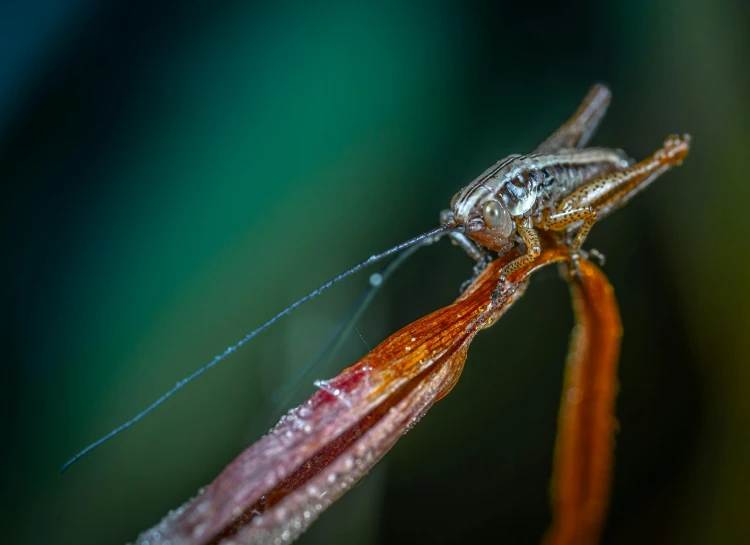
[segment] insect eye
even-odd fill
[[[453,209],[454,209],[460,195],[460,192],[457,192],[452,198],[451,202],[450,203],[450,208]]]
[[[509,214],[499,202],[495,201],[489,201],[484,205],[483,212],[483,217],[486,224],[501,235],[506,237],[510,235],[512,231],[512,222]]]
[[[492,228],[500,226],[503,220],[504,211],[497,201],[488,201],[483,208],[483,217],[486,224]]]

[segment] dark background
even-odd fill
[[[625,1],[403,4],[213,2],[199,7],[170,1],[97,3],[90,0],[37,1],[0,4],[0,217],[3,356],[2,386],[3,464],[0,542],[7,543],[123,544],[192,495],[288,408],[267,401],[314,351],[367,282],[367,273],[349,280],[300,310],[174,398],[161,409],[60,476],[56,470],[71,454],[139,411],[169,387],[280,309],[335,274],[377,252],[434,226],[456,189],[508,153],[529,151],[571,113],[592,83],[603,80],[613,88],[614,104],[593,144],[623,148],[636,159],[651,154],[672,131],[694,136],[691,157],[624,209],[596,226],[587,244],[603,251],[624,319],[614,491],[605,543],[746,543],[750,447],[749,289],[747,148],[750,143],[750,13],[740,0]],[[460,382],[358,487],[321,518],[300,543],[538,542],[549,521],[548,488],[563,366],[572,319],[566,288],[551,268],[536,276],[525,297],[499,324],[476,338]],[[412,320],[453,300],[472,267],[466,256],[445,241],[421,252],[397,273],[356,327],[370,346]],[[367,350],[355,332],[332,364],[313,373],[328,378]]]

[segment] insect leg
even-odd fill
[[[662,174],[674,166],[678,166],[687,155],[690,145],[690,135],[670,135],[664,142],[663,147],[648,158],[626,169],[605,176],[580,187],[562,200],[557,209],[558,214],[591,206],[596,212],[596,217],[601,219],[612,211],[624,205],[635,195],[641,191]]]
[[[535,153],[553,153],[564,148],[582,148],[586,146],[605,114],[611,98],[611,93],[607,87],[601,84],[596,84],[589,91],[579,107],[572,117],[562,125],[539,146],[535,149]]]
[[[532,223],[531,218],[528,218],[517,221],[518,230],[527,248],[527,250],[525,254],[517,258],[508,264],[501,270],[499,281],[503,283],[508,275],[532,262],[537,259],[541,252],[540,240],[537,232]]]
[[[547,218],[544,226],[546,229],[558,231],[562,230],[571,225],[582,220],[584,220],[569,248],[575,253],[581,247],[587,236],[597,219],[597,214],[592,206],[584,206],[578,208],[570,209],[552,214]]]

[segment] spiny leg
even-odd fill
[[[565,230],[568,226],[580,221],[583,221],[575,237],[571,243],[570,248],[573,253],[577,252],[581,247],[587,236],[597,219],[597,214],[592,206],[586,206],[553,213],[545,221],[544,228],[557,231]]]
[[[543,228],[550,230],[560,231],[564,230],[571,225],[583,221],[573,240],[569,245],[571,252],[572,270],[567,273],[579,278],[581,277],[579,265],[579,257],[582,252],[584,259],[588,257],[586,253],[581,250],[581,246],[597,219],[597,214],[593,207],[587,206],[557,212],[548,216],[543,223]],[[596,256],[603,262],[603,257],[598,251],[594,250]]]
[[[517,220],[517,228],[527,248],[527,250],[525,254],[517,258],[508,264],[500,271],[499,282],[502,283],[506,280],[507,276],[537,259],[541,252],[540,240],[537,232],[532,223],[531,217],[521,220]]]
[[[573,192],[558,205],[557,211],[546,218],[542,225],[544,229],[561,230],[576,222],[583,220],[582,224],[570,246],[572,253],[574,271],[578,272],[578,254],[582,253],[581,246],[596,220],[600,219],[613,210],[624,205],[636,194],[641,191],[662,174],[671,168],[680,164],[689,151],[690,135],[670,135],[665,141],[662,148],[658,150],[650,157],[624,170],[607,175],[582,186]]]
[[[582,148],[586,146],[605,114],[611,98],[611,93],[605,85],[597,84],[592,87],[573,116],[562,125],[539,146],[535,149],[535,153],[553,153],[565,148]]]
[[[690,135],[670,135],[664,142],[663,147],[648,158],[624,170],[613,173],[600,178],[578,188],[558,204],[557,212],[563,212],[586,207],[593,207],[599,219],[605,216],[613,210],[622,206],[651,183],[662,174],[673,167],[679,165],[688,153],[690,145]]]

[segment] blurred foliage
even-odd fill
[[[197,7],[171,1],[97,3],[90,0],[40,0],[0,5],[0,161],[4,191],[1,207],[5,455],[2,543],[124,543],[194,493],[285,410],[265,402],[315,349],[365,284],[367,275],[349,281],[297,312],[132,429],[60,476],[56,470],[75,451],[120,423],[272,314],[340,271],[376,252],[433,226],[456,189],[508,153],[529,151],[571,113],[591,83],[604,80],[614,90],[613,106],[594,144],[621,147],[637,158],[650,154],[670,132],[691,132],[695,149],[683,165],[593,231],[588,243],[604,252],[622,310],[624,329],[613,505],[605,538],[606,543],[750,543],[744,504],[750,480],[750,349],[745,336],[750,326],[749,251],[739,238],[750,222],[743,209],[750,191],[743,163],[750,136],[748,6],[732,0],[555,4],[431,3],[429,8],[403,4],[217,2]],[[392,543],[468,541],[503,535],[509,543],[537,543],[549,521],[548,488],[563,362],[572,321],[566,286],[546,270],[505,320],[475,340],[461,382],[363,483],[313,527],[302,543]],[[370,347],[397,328],[453,299],[472,266],[460,251],[445,243],[424,250],[398,272],[357,327]],[[322,378],[332,375],[367,349],[355,334]]]

